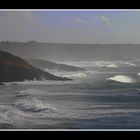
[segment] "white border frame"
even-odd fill
[[[22,12],[27,11],[123,11],[121,12],[125,11],[129,12],[129,11],[133,12],[131,11],[140,11],[140,9],[0,9],[0,11],[24,11]]]

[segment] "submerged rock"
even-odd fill
[[[4,83],[0,83],[0,87],[2,85],[6,85]]]

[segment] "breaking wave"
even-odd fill
[[[129,62],[124,62],[124,64],[131,66],[136,66],[136,64]]]
[[[15,96],[20,98],[21,97],[30,97],[34,95],[40,95],[38,96],[42,95],[46,95],[49,93],[46,91],[35,89],[25,89],[27,90],[22,90],[18,92],[17,93]]]
[[[17,125],[17,123],[22,123],[20,122],[26,118],[24,117],[32,117],[31,115],[23,112],[11,106],[3,105],[1,105],[0,108],[0,128],[13,128],[14,125]]]
[[[140,73],[136,74],[139,76],[140,76]]]
[[[25,99],[21,99],[15,102],[15,106],[20,108],[25,111],[40,112],[38,111],[48,110],[46,109],[54,110],[54,108],[49,105],[43,103],[39,100],[31,97],[29,97]]]
[[[107,80],[111,80],[123,83],[136,83],[137,81],[129,76],[121,75],[115,75],[115,76],[108,78],[107,79]]]
[[[104,67],[113,68],[117,68],[119,66],[115,64],[108,64],[110,65],[101,66]]]
[[[26,89],[28,90],[23,90],[19,92],[20,93],[15,96],[19,98],[15,101],[14,105],[24,111],[29,111],[36,112],[48,110],[52,111],[57,109],[55,109],[55,108],[48,104],[47,104],[36,98],[31,95],[33,91],[34,92],[37,92],[39,94],[38,90],[34,89]]]
[[[103,67],[112,68],[116,68],[124,66],[129,66],[133,67],[137,65],[133,62],[129,61],[128,62],[126,61],[105,61],[101,60],[99,61],[86,61],[72,62],[63,62],[64,64],[75,65],[73,66],[88,67],[97,67],[102,68]]]

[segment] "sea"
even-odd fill
[[[64,72],[51,71],[49,72],[55,75],[74,79],[71,81],[55,81],[45,80],[39,81],[33,80],[35,81],[13,82],[5,83],[5,85],[0,87],[0,129],[59,129],[76,129],[74,130],[83,129],[106,129],[140,129],[140,60],[120,61],[108,61],[101,60],[97,61],[89,61],[67,62],[63,62],[61,63],[82,67],[86,69],[86,71]]]

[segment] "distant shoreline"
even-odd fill
[[[10,43],[8,44],[13,43],[28,43],[41,44],[45,44],[43,45],[48,44],[60,44],[65,45],[63,44],[70,45],[95,45],[99,46],[110,45],[116,45],[114,46],[123,45],[127,46],[136,45],[134,46],[140,45],[140,44],[134,43],[70,43],[56,42],[45,42],[41,41],[43,42],[35,41],[23,41],[25,42],[19,41],[0,41],[0,45],[2,43],[8,43],[6,44]]]

